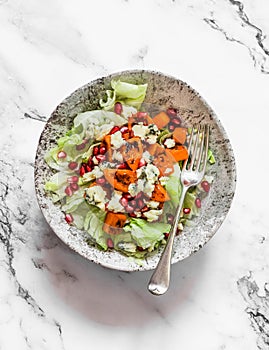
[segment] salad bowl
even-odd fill
[[[46,189],[46,184],[56,171],[49,166],[46,156],[50,150],[57,145],[57,140],[65,135],[72,129],[74,120],[77,116],[86,112],[100,109],[100,99],[102,102],[107,91],[111,88],[111,81],[119,81],[137,85],[148,84],[143,105],[162,110],[172,109],[179,111],[180,117],[187,126],[202,123],[210,124],[210,149],[214,157],[214,163],[207,169],[207,174],[212,180],[210,190],[204,199],[198,215],[193,220],[191,226],[186,226],[180,234],[175,238],[172,264],[181,261],[200,249],[212,238],[223,222],[230,208],[234,194],[236,181],[235,161],[231,145],[226,133],[220,121],[214,112],[200,95],[192,88],[181,80],[158,72],[142,70],[134,70],[121,72],[97,79],[79,88],[58,105],[48,120],[41,135],[37,149],[35,163],[35,184],[37,199],[41,210],[47,222],[58,237],[73,250],[89,260],[106,267],[124,271],[136,271],[151,270],[155,268],[159,260],[163,245],[143,258],[138,259],[125,255],[114,249],[100,249],[95,245],[89,243],[89,233],[70,224],[64,215],[60,206],[55,203]]]

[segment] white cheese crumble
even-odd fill
[[[148,181],[152,183],[156,183],[154,182],[158,181],[158,177],[160,174],[160,172],[158,168],[152,164],[147,164],[147,165],[144,170],[145,173]]]
[[[155,144],[157,141],[157,135],[154,135],[150,134],[146,136],[146,141],[150,144]]]
[[[102,188],[102,187],[97,185],[87,188],[85,191],[86,195],[86,199],[88,203],[96,206],[103,210],[105,210],[106,194],[106,193]]]
[[[153,209],[148,211],[143,213],[143,214],[147,219],[148,222],[152,222],[158,220],[158,217],[162,214],[163,210],[162,209],[158,210]]]
[[[156,209],[157,209],[160,203],[156,201],[149,201],[148,203],[147,201],[147,205],[149,208]]]
[[[99,167],[94,167],[94,169],[90,172],[84,174],[82,178],[82,183],[84,183],[88,182],[97,178],[99,178],[103,176],[103,172],[101,171]]]
[[[144,151],[146,152],[143,152],[143,158],[146,162],[147,163],[152,163],[152,162],[154,158],[148,151]]]
[[[119,131],[115,132],[115,133],[111,135],[111,145],[115,147],[115,148],[119,148],[123,145],[124,145],[126,141],[122,138],[122,135],[120,131]]]
[[[110,201],[108,202],[107,209],[111,211],[118,212],[122,212],[124,211],[124,207],[119,202],[121,198],[121,192],[115,190]]]
[[[164,142],[164,144],[167,148],[171,148],[175,147],[175,140],[171,138],[167,138]]]
[[[169,179],[169,177],[163,176],[159,178],[159,181],[162,186],[165,186]]]
[[[134,136],[138,136],[139,137],[143,140],[145,139],[145,137],[148,132],[148,127],[143,125],[143,123],[139,123],[138,125],[134,125],[132,128],[133,132],[134,132]]]

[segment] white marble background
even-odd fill
[[[0,350],[33,350],[132,349],[234,350],[269,349],[269,268],[268,179],[269,55],[269,0],[203,0],[125,0],[65,0],[0,0],[0,232]],[[39,136],[49,115],[59,102],[78,87],[97,77],[129,68],[141,68],[157,70],[179,77],[199,91],[217,113],[231,140],[236,157],[238,176],[237,191],[228,217],[212,241],[198,253],[173,267],[171,288],[164,297],[154,297],[145,290],[150,272],[129,274],[111,271],[84,260],[61,243],[51,231],[42,216],[35,198],[33,179],[33,163]]]

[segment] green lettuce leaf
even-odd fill
[[[164,232],[169,232],[170,228],[170,224],[156,222],[150,223],[142,219],[136,218],[132,218],[128,224],[124,226],[123,230],[130,233],[132,238],[136,243],[136,244],[144,249],[153,248],[157,242],[161,241],[164,237]]]
[[[105,234],[102,228],[106,214],[107,213],[94,206],[90,205],[89,210],[85,218],[84,223],[84,230],[86,230],[94,241],[102,248],[105,250],[107,249],[107,246]]]

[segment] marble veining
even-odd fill
[[[0,349],[69,350],[90,348],[105,349],[135,349],[138,341],[145,347],[157,349],[174,349],[180,347],[185,350],[240,350],[269,349],[269,304],[268,290],[269,262],[268,185],[258,182],[253,190],[253,166],[258,174],[268,174],[269,169],[265,153],[269,146],[266,126],[269,107],[268,93],[269,89],[269,1],[206,0],[201,2],[194,0],[154,0],[76,1],[68,0],[64,2],[46,1],[0,0],[0,256]],[[168,293],[161,298],[152,297],[146,290],[150,272],[126,273],[107,269],[89,262],[65,246],[48,227],[39,209],[35,198],[33,168],[37,144],[45,123],[56,106],[74,90],[96,78],[127,69],[146,69],[160,71],[186,81],[200,93],[216,112],[230,139],[235,155],[238,177],[237,189],[231,210],[216,236],[200,251],[172,267],[173,283]]]

